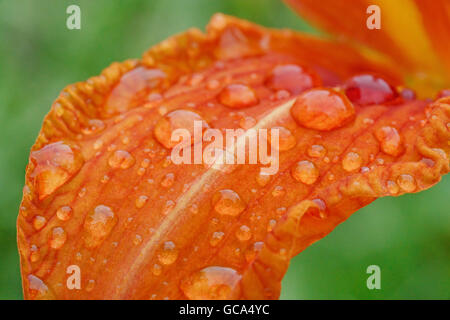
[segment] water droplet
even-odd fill
[[[62,206],[57,210],[56,214],[59,220],[66,221],[70,219],[72,215],[72,208],[69,206]]]
[[[134,239],[133,240],[134,245],[139,245],[142,241],[142,236],[138,234],[136,234]]]
[[[223,239],[224,235],[224,233],[219,231],[213,233],[211,238],[210,241],[210,245],[213,246],[217,246],[219,242]]]
[[[281,186],[275,186],[272,192],[272,196],[275,197],[281,197],[285,195],[285,191],[283,187]]]
[[[164,265],[170,265],[174,263],[177,260],[178,256],[178,251],[175,245],[172,241],[165,241],[163,245],[157,256],[160,263]]]
[[[296,122],[300,125],[306,128],[324,131],[332,130],[343,126],[353,119],[355,114],[354,106],[352,104],[344,95],[331,89],[323,88],[319,88],[317,89],[312,89],[303,93],[299,96],[291,109],[291,113]]]
[[[165,188],[168,188],[172,186],[175,180],[175,175],[173,173],[169,173],[165,175],[165,176],[161,182],[161,186]]]
[[[356,170],[360,168],[362,164],[362,159],[358,153],[354,152],[348,152],[344,157],[342,161],[342,165],[343,169],[349,172]]]
[[[240,127],[247,130],[248,129],[249,129],[256,125],[256,119],[250,116],[246,116],[240,119]]]
[[[45,217],[38,215],[34,217],[33,222],[33,226],[35,229],[36,230],[40,230],[46,225],[47,221]]]
[[[45,283],[39,278],[34,275],[31,274],[27,276],[29,297],[30,299],[43,300],[49,300],[54,299],[54,295]]]
[[[261,242],[255,242],[245,253],[245,257],[248,262],[249,262],[255,259],[258,252],[260,252],[265,243]]]
[[[84,162],[81,154],[78,150],[78,147],[72,146],[72,147],[62,142],[58,142],[49,144],[37,151],[32,152],[30,157],[31,163],[35,166],[30,176],[37,192],[40,200],[45,198],[54,192],[54,191],[67,182],[80,170]]]
[[[89,280],[86,286],[86,290],[87,292],[91,292],[94,289],[95,285],[95,280],[91,279],[92,280]]]
[[[90,135],[92,134],[101,132],[105,127],[105,126],[104,122],[98,119],[92,119],[88,121],[88,125],[85,127],[81,129],[82,133],[86,135]]]
[[[256,180],[258,184],[262,187],[263,187],[268,184],[271,178],[271,176],[266,174],[262,171],[260,170],[257,176],[256,175]]]
[[[167,200],[163,209],[163,214],[166,215],[175,207],[176,203],[172,200],[168,200],[168,202]]]
[[[269,232],[273,231],[273,230],[276,225],[277,221],[275,219],[271,219],[268,224],[267,228],[267,232]]]
[[[152,274],[156,276],[157,276],[161,275],[162,271],[162,267],[158,264],[154,264],[152,268]]]
[[[217,192],[213,197],[213,200],[212,200],[215,211],[223,215],[237,216],[245,210],[246,206],[244,202],[240,197],[235,191],[229,189],[225,189]]]
[[[321,158],[325,156],[327,151],[322,145],[311,145],[307,152],[310,157],[319,158]]]
[[[293,94],[298,94],[302,92],[315,86],[321,85],[321,81],[319,77],[310,70],[307,71],[304,67],[292,64],[285,65],[280,65],[274,68],[266,84],[270,88],[277,90],[287,90]]]
[[[293,167],[291,172],[294,179],[300,182],[302,182],[309,185],[312,184],[318,179],[319,175],[319,171],[313,163],[309,161],[305,160],[299,162]]]
[[[445,97],[449,97],[450,95],[450,89],[442,89],[444,90],[440,90],[437,95],[436,99],[444,98]]]
[[[387,83],[384,79],[368,74],[354,76],[347,80],[345,84],[345,92],[348,98],[353,102],[362,105],[380,104],[385,103],[396,98],[398,94],[394,87]]]
[[[112,168],[116,168],[127,169],[133,166],[135,162],[135,160],[133,156],[128,152],[124,150],[116,150],[109,159],[108,163]]]
[[[194,273],[181,283],[181,289],[188,298],[192,300],[231,300],[238,299],[241,292],[240,283],[241,277],[235,269],[217,266],[210,266]]]
[[[231,108],[243,108],[252,106],[258,104],[258,99],[253,89],[246,85],[242,84],[230,84],[223,89],[219,96],[219,101],[224,105]]]
[[[416,182],[413,176],[412,176],[408,174],[401,174],[397,179],[397,183],[402,190],[406,192],[413,192],[416,188]]]
[[[251,230],[248,226],[244,225],[241,225],[236,231],[236,237],[241,241],[247,241],[251,239],[252,235]]]
[[[401,154],[404,150],[402,143],[402,140],[398,132],[395,128],[388,126],[380,128],[376,131],[375,135],[377,139],[380,143],[382,151],[388,155],[397,156]]]
[[[93,248],[99,246],[109,235],[116,224],[118,220],[116,216],[110,207],[103,205],[98,205],[93,211],[88,214],[84,223],[84,236],[83,236],[86,247]]]
[[[32,245],[30,248],[30,255],[29,257],[31,262],[35,262],[39,260],[40,256],[40,251],[38,247],[36,245]]]
[[[147,203],[148,199],[148,197],[144,195],[139,196],[136,200],[135,203],[136,208],[140,209],[141,208]]]
[[[60,249],[65,243],[67,239],[67,235],[65,231],[62,227],[56,227],[52,229],[52,230],[49,242],[50,247],[54,249]]]
[[[205,120],[201,116],[195,112],[188,110],[180,109],[171,112],[162,117],[157,123],[154,129],[154,135],[157,140],[165,147],[171,149],[182,141],[178,140],[172,140],[172,134],[175,130],[180,129],[185,129],[190,133],[191,139],[190,143],[192,144],[194,141],[194,121],[201,121],[203,129],[205,129],[209,127]]]
[[[284,127],[277,126],[279,127],[273,127],[272,129],[277,129],[279,132],[279,150],[282,151],[287,151],[295,147],[296,143],[296,139],[289,129],[288,129]],[[269,137],[268,137],[271,144],[272,144],[271,130],[269,132]]]

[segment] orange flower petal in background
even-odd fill
[[[350,47],[289,31],[270,30],[231,17],[216,15],[209,24],[206,35],[194,29],[165,41],[146,52],[142,59],[113,64],[96,77],[67,87],[53,104],[31,153],[18,223],[18,241],[21,260],[24,294],[26,299],[249,299],[278,298],[282,279],[293,256],[327,234],[354,212],[379,197],[421,191],[435,184],[448,171],[450,99],[418,100],[398,93],[402,75],[388,63],[373,62]],[[203,129],[242,129],[279,128],[279,172],[272,176],[261,174],[262,164],[230,165],[176,164],[171,161],[171,133],[179,127],[194,131],[192,121],[201,121]],[[77,265],[81,273],[81,289],[69,290],[67,269]]]
[[[340,1],[328,0],[321,1],[307,0],[285,0],[293,9],[310,21],[327,31],[351,43],[367,46],[395,62],[404,75],[404,80],[408,85],[417,89],[420,96],[428,96],[450,85],[450,45],[448,39],[448,33],[450,29],[450,2],[446,0],[427,1],[423,0],[344,0]],[[381,24],[380,29],[370,29],[366,27],[366,21],[370,15],[366,9],[372,5],[377,5],[380,9]],[[367,54],[374,55],[374,51]]]

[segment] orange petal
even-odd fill
[[[385,100],[369,105],[353,104],[345,94],[343,79],[363,71],[376,71],[395,80],[396,74],[387,71],[386,66],[370,62],[351,48],[287,31],[268,30],[234,18],[216,14],[209,26],[207,35],[195,29],[169,39],[148,51],[141,61],[132,60],[111,65],[101,75],[65,88],[53,105],[31,153],[18,223],[18,239],[25,299],[219,299],[223,298],[240,299],[278,298],[280,283],[291,258],[313,242],[323,237],[356,210],[379,197],[420,191],[434,185],[448,170],[450,97],[432,102],[382,94]],[[171,161],[171,144],[167,133],[183,127],[192,133],[191,120],[201,121],[201,129],[274,128],[279,128],[279,172],[273,176],[263,175],[259,164],[222,165],[176,164]],[[276,144],[275,136],[269,135],[268,142]],[[324,120],[317,123],[311,113]],[[80,271],[80,287],[75,276]],[[190,148],[197,150],[198,142]]]
[[[390,57],[404,73],[406,83],[417,90],[424,96],[443,88],[448,87],[450,83],[449,73],[450,69],[450,46],[447,41],[450,24],[450,3],[445,0],[430,1],[414,0],[403,0],[399,1],[381,0],[370,1],[364,0],[351,0],[339,1],[327,0],[323,1],[303,0],[284,0],[300,14],[326,31],[371,48]],[[380,9],[380,29],[369,29],[366,22],[374,11],[367,11],[370,5],[377,5]]]

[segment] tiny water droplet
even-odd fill
[[[252,106],[258,104],[258,99],[253,89],[246,85],[242,84],[230,84],[223,89],[219,96],[219,101],[224,105],[231,108],[243,108]]]
[[[344,157],[342,161],[342,165],[343,169],[349,172],[356,170],[360,168],[362,164],[362,159],[358,153],[354,152],[348,152]]]
[[[262,171],[260,170],[256,177],[256,180],[258,184],[262,187],[263,187],[268,184],[271,178],[271,176],[266,174]]]
[[[397,183],[401,189],[405,191],[406,192],[413,192],[416,188],[416,182],[413,176],[412,176],[408,174],[400,174],[397,179]]]
[[[91,292],[94,288],[95,286],[95,280],[92,279],[88,281],[86,286],[86,290],[87,292]]]
[[[212,200],[215,211],[223,215],[237,216],[245,210],[246,206],[244,202],[240,197],[235,191],[228,189],[224,189],[226,190],[221,190],[215,193]]]
[[[236,231],[236,237],[241,241],[247,241],[251,239],[252,235],[251,230],[248,226],[244,225],[241,225]]]
[[[67,239],[67,235],[65,231],[62,227],[56,227],[52,229],[50,238],[49,243],[50,247],[54,249],[60,249],[65,243]]]
[[[99,246],[106,238],[111,232],[118,220],[116,216],[110,207],[103,205],[98,205],[93,211],[88,214],[84,223],[84,236],[83,236],[85,245],[89,248],[93,248]]]
[[[127,169],[134,165],[135,161],[134,157],[128,152],[124,150],[116,150],[109,159],[108,161],[109,165],[113,168],[116,168]]]
[[[279,142],[278,140],[279,145],[278,147],[280,151],[287,151],[291,149],[295,146],[297,142],[295,137],[290,130],[284,127],[279,126],[271,128],[279,131]],[[269,131],[269,137],[268,137],[271,144],[273,143],[271,134],[271,131]]]
[[[170,265],[174,263],[177,260],[178,256],[178,250],[175,245],[172,241],[165,241],[157,256],[160,263],[164,265]]]
[[[161,275],[162,271],[162,267],[158,264],[154,264],[152,268],[152,274],[156,276],[157,276]]]
[[[245,116],[240,119],[240,127],[247,130],[248,129],[249,129],[256,125],[256,119],[250,116]]]
[[[255,258],[259,251],[260,252],[264,244],[263,242],[255,242],[245,253],[245,257],[248,262],[249,262],[255,259]]]
[[[139,196],[136,200],[135,203],[136,208],[140,209],[141,208],[147,203],[148,199],[148,197],[144,195]]]
[[[45,217],[38,215],[34,217],[33,222],[33,226],[35,229],[36,230],[40,230],[46,225],[47,221]]]
[[[285,191],[283,187],[281,186],[275,186],[272,192],[272,196],[275,197],[281,197],[285,195]]]
[[[402,140],[398,132],[395,128],[389,126],[385,126],[380,128],[376,131],[375,135],[377,139],[380,143],[381,148],[383,152],[389,155],[396,156],[400,155],[404,150],[402,143]]]
[[[310,157],[319,158],[321,158],[325,156],[327,151],[322,145],[311,145],[307,152]]]
[[[30,248],[30,255],[29,257],[31,262],[35,262],[39,260],[40,256],[40,251],[38,247],[36,245],[32,245]]]
[[[217,246],[219,242],[223,239],[225,233],[218,231],[212,234],[210,241],[210,245],[213,246]]]
[[[161,186],[165,188],[168,188],[172,186],[175,180],[175,175],[173,173],[170,173],[166,174],[161,182]]]
[[[315,183],[319,176],[319,171],[316,166],[312,162],[305,160],[299,162],[292,168],[291,172],[294,179],[300,182],[302,182],[309,185]]]
[[[59,220],[66,221],[70,219],[72,215],[72,208],[69,206],[62,206],[57,210],[56,214]]]

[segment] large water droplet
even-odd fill
[[[111,232],[118,220],[116,216],[110,207],[103,205],[98,205],[93,211],[88,214],[84,223],[84,236],[83,236],[85,245],[89,248],[93,248],[99,246],[107,237]]]
[[[37,151],[32,151],[30,158],[31,162],[34,164],[34,168],[30,176],[37,192],[40,200],[45,198],[54,192],[54,191],[67,182],[80,170],[84,162],[83,158],[77,147],[71,146],[62,142],[57,142],[48,145]]]
[[[376,131],[375,135],[377,139],[380,143],[382,151],[388,155],[397,156],[402,153],[404,149],[402,144],[402,140],[398,132],[395,128],[388,126],[380,128]]]
[[[356,170],[360,168],[362,164],[362,159],[358,153],[354,152],[348,152],[344,157],[342,161],[342,166],[346,171],[350,172]]]
[[[157,256],[160,263],[164,265],[170,265],[174,263],[177,260],[178,256],[178,250],[175,245],[172,241],[166,241],[162,246]]]
[[[277,66],[273,69],[271,74],[266,83],[267,86],[275,90],[287,90],[293,94],[298,94],[302,92],[315,86],[321,85],[321,81],[319,77],[311,71],[307,70],[303,67],[297,65],[291,64]]]
[[[354,106],[352,104],[344,95],[331,89],[323,88],[319,88],[317,89],[312,89],[303,93],[299,96],[291,109],[291,113],[296,122],[300,125],[306,128],[324,131],[332,130],[343,126],[353,119],[355,114]]]
[[[108,161],[108,163],[112,168],[116,168],[127,169],[133,166],[135,162],[135,160],[133,156],[127,151],[123,150],[116,150],[111,156]]]
[[[187,279],[181,282],[181,289],[188,298],[192,300],[213,300],[238,299],[241,291],[240,284],[241,277],[235,269],[217,266],[211,266],[194,273]]]
[[[353,102],[362,105],[381,104],[392,100],[398,96],[398,94],[394,87],[389,84],[383,79],[369,74],[363,75],[358,75],[351,78],[346,81],[345,86],[345,92],[348,98]]]
[[[215,211],[223,215],[237,216],[238,215],[245,210],[246,206],[244,202],[240,197],[235,191],[229,189],[225,189],[218,192],[214,195],[212,200]]]
[[[62,227],[56,227],[52,229],[50,238],[49,243],[50,247],[54,249],[60,249],[65,243],[67,239],[67,235],[65,231]]]
[[[243,108],[252,106],[258,104],[258,99],[253,89],[246,85],[242,84],[230,84],[223,89],[219,96],[219,101],[224,105],[231,108]]]
[[[300,182],[302,182],[309,185],[312,184],[318,179],[319,175],[319,171],[313,163],[309,161],[305,160],[299,162],[293,167],[291,172],[294,179]]]
[[[180,129],[184,129],[188,131],[190,135],[191,139],[190,144],[194,142],[194,121],[201,121],[203,129],[208,128],[208,125],[204,119],[200,115],[195,112],[188,110],[183,109],[179,109],[171,112],[162,117],[157,123],[154,129],[154,136],[161,144],[167,148],[172,148],[181,142],[181,140],[172,139],[172,134],[175,130]],[[188,140],[186,144],[189,144]],[[186,141],[182,142],[186,143]]]

